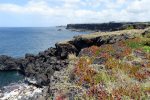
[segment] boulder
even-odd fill
[[[55,45],[57,50],[57,54],[56,54],[58,58],[65,59],[67,58],[70,53],[75,54],[77,54],[79,52],[77,48],[73,45],[69,43],[56,43]]]

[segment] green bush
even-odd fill
[[[133,49],[139,48],[142,47],[142,44],[134,42],[128,42],[128,46],[132,48]]]
[[[150,53],[150,46],[145,46],[143,47],[144,51],[145,51],[149,53]]]

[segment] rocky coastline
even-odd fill
[[[41,89],[40,91],[44,88],[46,87],[48,89],[44,90],[47,94],[45,95],[49,95],[51,92],[51,78],[53,75],[55,71],[59,71],[68,66],[69,62],[68,58],[67,60],[69,54],[73,54],[78,55],[80,51],[84,48],[89,47],[93,45],[100,46],[104,44],[110,44],[115,43],[122,40],[131,39],[136,37],[136,35],[140,34],[144,34],[145,30],[144,29],[142,30],[134,30],[134,32],[131,32],[127,30],[121,32],[115,32],[110,34],[104,33],[97,35],[91,34],[92,36],[88,37],[88,35],[76,36],[71,40],[58,43],[56,43],[55,47],[48,48],[48,49],[36,55],[30,54],[26,54],[24,58],[15,58],[4,55],[1,55],[0,58],[0,71],[4,71],[3,70],[7,71],[16,70],[18,71],[26,77],[26,81],[28,84],[29,88],[35,88],[32,90]],[[30,100],[39,100],[37,99],[33,98]],[[35,87],[30,87],[30,85],[34,86]],[[24,90],[19,88],[21,92],[22,90]],[[24,99],[22,100],[26,100],[28,99]],[[38,92],[41,93],[43,92]]]
[[[146,28],[150,26],[150,23],[148,22],[111,22],[107,23],[93,24],[92,23],[90,24],[91,23],[87,24],[68,24],[66,28],[68,29],[80,31],[78,30],[86,31],[84,30],[88,31],[86,30],[95,31],[115,31],[119,30],[132,29],[142,29]]]

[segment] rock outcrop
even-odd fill
[[[58,71],[64,67],[67,66],[68,62],[66,59],[62,60],[59,56],[57,56],[56,48],[48,48],[50,49],[43,51],[45,52],[41,52],[37,55],[27,54],[26,53],[25,58],[22,62],[21,66],[20,66],[23,71],[23,74],[28,77],[29,77],[34,80],[36,80],[36,84],[40,86],[47,85],[50,83],[50,79],[52,74],[55,72],[53,71]]]
[[[11,57],[5,55],[1,55],[0,58],[0,71],[7,70],[17,70],[21,69],[18,67],[18,62],[17,64],[18,60],[19,59],[15,59]]]
[[[72,29],[83,30],[87,30],[102,31],[114,31],[118,30],[131,29],[142,29],[146,28],[150,26],[150,23],[146,22],[130,22],[124,23],[120,22],[116,23],[118,22],[109,22],[111,23],[107,23],[93,24],[69,24],[67,25],[67,29]]]

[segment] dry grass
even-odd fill
[[[83,38],[89,39],[98,37],[103,36],[108,36],[115,35],[128,34],[132,35],[139,34],[143,33],[145,30],[139,29],[134,29],[130,30],[123,30],[119,31],[107,32],[98,32],[84,35],[81,35],[82,39]]]
[[[73,61],[78,59],[76,55],[77,54],[69,54],[68,57],[69,60]]]

